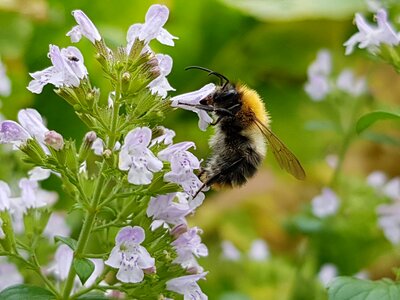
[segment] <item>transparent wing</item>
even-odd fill
[[[256,124],[266,138],[271,149],[273,153],[281,168],[282,168],[292,175],[298,179],[303,180],[305,179],[306,175],[304,170],[300,163],[296,157],[273,132],[258,119],[256,117]]]

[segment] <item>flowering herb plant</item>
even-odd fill
[[[18,278],[0,284],[4,288],[10,284],[21,283],[5,289],[0,294],[1,299],[9,297],[51,299],[84,299],[85,295],[104,300],[108,296],[132,299],[167,299],[181,293],[185,299],[208,299],[197,283],[207,275],[196,259],[208,255],[207,247],[201,242],[201,229],[188,226],[186,219],[205,200],[202,191],[194,197],[202,184],[193,172],[200,167],[199,161],[189,150],[195,147],[193,142],[173,143],[175,132],[160,125],[171,108],[168,92],[173,90],[166,77],[172,70],[172,59],[169,55],[153,53],[149,43],[154,40],[172,47],[176,38],[164,28],[169,15],[168,7],[161,5],[152,5],[147,12],[144,23],[131,25],[127,34],[127,46],[110,49],[96,27],[83,11],[75,10],[72,14],[77,23],[67,34],[73,43],[78,43],[83,36],[93,44],[95,56],[111,86],[108,92],[93,86],[81,50],[73,46],[62,48],[50,44],[48,56],[52,66],[32,74],[28,89],[33,93],[41,93],[46,85],[53,85],[57,94],[73,107],[80,120],[87,126],[88,132],[80,145],[47,128],[39,112],[31,108],[20,110],[17,121],[5,120],[0,123],[0,143],[12,145],[14,149],[23,153],[23,160],[33,165],[28,177],[19,180],[19,193],[12,191],[6,182],[0,181],[0,253],[6,265],[5,257],[36,274],[35,285],[22,284],[24,278],[16,272]],[[51,207],[58,195],[40,189],[40,182],[54,175],[74,202],[70,210],[82,213],[82,225],[77,239],[71,238],[71,231],[60,214]],[[37,253],[43,251],[43,247],[54,250],[48,261],[39,262]],[[96,241],[98,248],[91,247],[91,241]]]

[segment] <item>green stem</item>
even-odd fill
[[[41,278],[46,285],[49,289],[57,298],[57,299],[61,298],[61,296],[51,281],[41,272],[41,268],[35,253],[31,256],[35,267],[34,270]]]
[[[90,207],[86,212],[86,216],[78,239],[77,246],[74,252],[74,258],[83,256],[86,247],[95,222],[99,207],[99,203],[101,198],[106,179],[103,175],[105,170],[107,167],[107,163],[103,160],[99,174],[99,178],[97,182],[93,196],[91,200]],[[119,109],[120,108],[119,99],[121,95],[119,85],[117,85],[116,90],[116,97],[113,110],[111,126],[110,133],[110,138],[108,139],[107,146],[108,149],[112,149],[116,141],[117,134],[116,131],[116,127],[118,123]],[[70,295],[73,285],[76,274],[75,270],[72,264],[69,272],[66,282],[63,293],[63,299],[70,299]]]

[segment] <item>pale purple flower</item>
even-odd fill
[[[0,239],[4,239],[6,237],[4,232],[2,228],[3,224],[3,221],[0,216]]]
[[[5,211],[10,209],[11,201],[10,203],[11,195],[11,191],[9,185],[5,182],[0,180],[0,211]]]
[[[185,216],[191,212],[187,198],[181,193],[172,193],[164,195],[159,195],[155,197],[151,197],[147,210],[147,216],[152,217],[153,221],[151,225],[151,229],[154,230],[163,225],[164,224],[169,225],[173,225],[186,224]]]
[[[174,131],[170,129],[166,128],[162,126],[157,127],[157,129],[163,131],[162,135],[161,135],[157,137],[152,140],[149,147],[151,147],[157,144],[165,143],[163,144],[168,145],[169,145],[173,143],[173,139],[175,136],[176,135]]]
[[[43,144],[44,142],[45,134],[49,131],[45,125],[42,117],[38,111],[34,109],[29,108],[27,109],[21,109],[18,113],[18,120],[22,127],[34,138],[40,143]]]
[[[176,251],[178,256],[174,261],[174,263],[181,264],[185,268],[198,267],[196,258],[200,257],[204,257],[208,255],[208,250],[205,244],[201,243],[201,238],[198,233],[202,233],[201,229],[194,227],[187,230],[189,231],[183,233],[174,241],[171,244]]]
[[[205,131],[208,126],[213,120],[207,112],[201,109],[193,107],[193,105],[197,105],[201,103],[199,102],[215,91],[216,87],[213,83],[209,83],[200,89],[196,91],[191,92],[176,96],[171,98],[171,107],[178,107],[196,112],[199,118],[199,122],[198,125],[201,130]]]
[[[35,181],[40,181],[45,180],[49,178],[51,174],[51,172],[49,169],[45,169],[40,167],[34,167],[34,168],[29,171],[28,170],[29,179]]]
[[[140,245],[145,240],[145,232],[142,227],[136,226],[132,227],[128,226],[121,229],[118,233],[115,240],[116,245],[112,250],[108,259],[108,260],[104,263],[114,268],[118,268],[117,279],[126,283],[137,283],[142,281],[144,277],[143,269],[151,268],[155,266],[155,261],[144,247]]]
[[[338,198],[336,194],[329,188],[323,188],[322,193],[316,196],[312,199],[312,211],[314,215],[320,218],[323,218],[332,215],[334,215],[337,211],[339,207],[340,203]]]
[[[336,277],[338,276],[338,271],[336,266],[332,264],[325,264],[323,265],[322,265],[320,270],[318,274],[318,278],[324,287],[327,287],[330,282]]]
[[[48,269],[47,271],[54,274],[60,281],[64,281],[68,276],[73,259],[73,251],[70,247],[65,244],[61,244],[57,249],[55,253],[54,260],[54,261]]]
[[[270,255],[269,248],[267,244],[264,240],[260,239],[257,239],[252,242],[248,255],[251,260],[258,261],[264,261],[268,259]]]
[[[400,177],[394,177],[385,184],[382,189],[383,194],[395,201],[399,201],[400,203]]]
[[[58,194],[54,192],[47,191],[40,188],[37,181],[25,178],[21,178],[19,182],[19,186],[21,190],[21,194],[19,198],[15,198],[14,205],[18,211],[25,213],[27,209],[44,207],[44,206],[52,204],[56,202],[58,198]]]
[[[308,81],[304,87],[305,90],[312,100],[317,101],[322,101],[331,90],[331,86],[329,80],[329,76],[331,72],[332,66],[332,61],[330,52],[325,49],[321,49],[317,54],[316,60],[312,62],[308,69]]]
[[[76,42],[80,41],[82,35],[86,37],[88,39],[95,45],[95,41],[100,41],[101,39],[100,33],[98,31],[96,27],[83,11],[79,10],[73,10],[72,14],[78,24],[78,25],[74,26],[66,35],[71,37],[71,42],[77,43]]]
[[[156,59],[157,59],[160,72],[160,75],[151,82],[150,82],[148,86],[152,94],[156,94],[164,98],[167,96],[167,92],[170,91],[175,91],[175,90],[169,83],[166,77],[168,75],[169,75],[172,69],[172,65],[173,61],[171,57],[168,55],[160,54],[156,54]]]
[[[375,171],[371,173],[370,173],[367,178],[367,184],[376,189],[378,189],[382,188],[387,181],[387,177],[385,173],[381,171]]]
[[[135,184],[150,184],[153,177],[153,172],[157,172],[161,170],[164,164],[158,159],[155,156],[148,148],[150,143],[152,134],[151,129],[144,127],[134,129],[127,134],[119,154],[119,169],[124,171],[129,170],[128,175],[128,182]]]
[[[353,97],[357,97],[367,92],[367,86],[366,79],[363,77],[356,79],[352,70],[348,69],[344,69],[339,75],[336,82],[337,86],[337,88],[353,96]]]
[[[378,51],[381,44],[385,44],[393,46],[398,45],[400,41],[399,35],[387,20],[387,12],[383,9],[379,9],[376,15],[377,26],[372,25],[367,22],[361,14],[356,13],[355,18],[355,22],[359,32],[355,33],[352,37],[344,43],[346,50],[345,54],[348,55],[352,53],[354,48],[358,43],[358,47],[362,49],[367,48],[370,52],[375,53]]]
[[[6,69],[3,63],[0,60],[0,96],[7,97],[10,95],[11,91],[11,82],[9,78],[7,77],[6,73]]]
[[[335,169],[337,167],[338,163],[338,156],[334,154],[329,154],[331,155],[327,155],[325,159],[326,163],[333,169]]]
[[[0,143],[3,144],[11,144],[15,147],[18,147],[26,143],[26,141],[30,138],[31,138],[30,134],[20,125],[17,122],[9,120],[5,120],[0,123]]]
[[[23,276],[20,274],[17,268],[14,264],[7,262],[3,257],[0,261],[0,291],[4,290],[4,289],[13,285],[20,284],[24,282]]]
[[[53,212],[50,217],[46,226],[43,233],[46,236],[51,240],[53,240],[54,236],[58,235],[61,236],[70,236],[71,232],[71,228],[69,228],[66,222],[66,217],[65,215],[61,213]]]
[[[182,142],[177,144],[171,145],[158,153],[158,157],[162,160],[170,162],[171,167],[171,171],[166,173],[163,178],[167,182],[171,182],[179,184],[187,194],[193,197],[199,190],[203,184],[193,172],[193,170],[200,168],[200,163],[196,156],[189,152],[188,149],[195,146],[193,142]],[[204,193],[198,193],[197,197],[190,202],[190,204],[193,209],[199,206],[205,198]]]
[[[145,24],[135,24],[131,25],[128,31],[127,36],[128,48],[128,54],[136,38],[148,44],[151,40],[156,39],[161,43],[170,46],[174,46],[174,41],[172,40],[178,38],[172,35],[165,29],[163,27],[167,21],[169,16],[169,11],[167,7],[163,5],[155,4],[150,7],[145,17]]]
[[[237,261],[240,259],[241,255],[240,251],[239,251],[231,241],[225,240],[221,242],[222,253],[222,257],[227,260],[233,261]]]
[[[30,73],[30,75],[33,79],[28,86],[28,90],[37,94],[41,93],[44,86],[49,83],[58,88],[64,86],[71,87],[77,87],[80,85],[80,81],[88,75],[87,70],[84,64],[83,56],[82,55],[78,48],[71,46],[60,50],[59,46],[50,45],[49,56],[53,65],[41,71]]]
[[[104,151],[104,143],[102,139],[100,138],[96,138],[93,143],[91,147],[91,148],[94,152],[94,154],[98,156],[102,156]]]
[[[166,282],[166,289],[178,293],[184,296],[184,300],[206,300],[209,298],[201,290],[197,282],[199,279],[204,279],[208,272],[203,272],[203,273],[191,275],[182,276],[177,278],[172,279]]]

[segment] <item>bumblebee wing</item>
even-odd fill
[[[304,180],[306,176],[305,172],[299,161],[295,156],[284,144],[269,128],[258,119],[256,117],[256,124],[267,140],[270,147],[273,153],[281,168],[282,168],[299,180]]]

